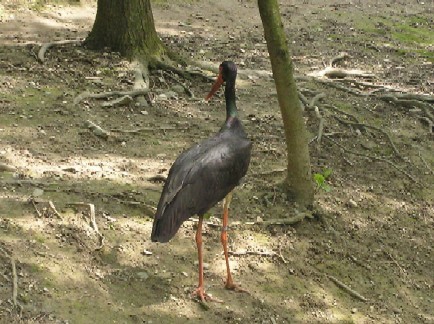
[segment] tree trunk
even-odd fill
[[[293,66],[288,47],[277,0],[258,0],[258,4],[264,30],[265,37],[271,62],[274,80],[276,85],[278,100],[282,115],[286,139],[288,159],[287,170],[287,176],[284,183],[290,199],[305,207],[309,207],[313,204],[314,192],[311,170],[306,127],[303,119],[302,110],[298,96],[298,92],[293,75]]]
[[[164,53],[164,47],[156,32],[153,17],[150,0],[130,0],[126,1],[120,0],[98,0],[96,18],[91,32],[85,42],[88,47],[94,49],[102,49],[108,46],[111,50],[120,52],[122,56],[131,59],[149,60],[161,57]]]

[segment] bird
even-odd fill
[[[242,292],[248,292],[233,282],[229,266],[227,237],[229,210],[233,190],[240,182],[247,172],[251,157],[252,143],[244,130],[238,115],[235,93],[235,86],[237,74],[237,65],[231,61],[224,61],[220,64],[217,78],[205,100],[209,100],[225,82],[226,119],[218,132],[213,136],[191,147],[179,155],[170,169],[158,204],[153,223],[151,238],[153,242],[165,243],[174,237],[183,222],[196,214],[199,218],[195,238],[198,253],[199,265],[199,283],[192,295],[202,302],[211,301],[222,302],[206,293],[204,289],[203,257],[202,250],[202,230],[203,218],[209,209],[224,199],[223,206],[223,217],[221,235],[221,242],[223,246],[227,275],[225,285],[226,289]]]

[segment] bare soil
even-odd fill
[[[324,135],[319,147],[315,139],[319,123],[313,108],[306,105],[305,116],[312,141],[310,145],[313,172],[322,175],[327,168],[333,173],[326,181],[331,191],[317,189],[314,215],[294,225],[253,225],[256,221],[294,217],[294,211],[279,188],[287,162],[282,123],[258,10],[254,1],[223,1],[155,1],[153,10],[158,30],[166,45],[201,64],[216,65],[228,58],[239,64],[240,74],[237,86],[238,105],[245,128],[254,142],[251,166],[243,184],[236,189],[231,207],[230,251],[234,277],[250,294],[240,294],[224,290],[225,265],[219,240],[221,205],[212,209],[205,230],[205,282],[207,291],[226,302],[205,307],[190,298],[197,281],[197,258],[194,240],[195,220],[186,222],[174,239],[168,244],[151,243],[152,216],[163,185],[154,176],[165,176],[176,156],[184,149],[216,132],[224,120],[224,101],[221,93],[209,103],[200,100],[212,85],[200,78],[180,79],[162,71],[151,74],[151,105],[141,106],[135,100],[113,107],[102,106],[107,100],[88,99],[74,105],[74,99],[84,91],[132,90],[134,75],[130,63],[111,51],[93,52],[77,45],[54,46],[47,51],[44,65],[35,59],[41,44],[58,40],[85,38],[92,25],[96,7],[63,5],[23,6],[14,1],[2,1],[0,9],[0,323],[434,323],[433,268],[434,175],[433,134],[427,123],[434,104],[402,106],[379,98],[383,94],[406,93],[434,95],[433,1],[282,1],[281,8],[292,51],[299,88],[308,101],[320,93],[326,95],[316,103],[324,120]],[[350,56],[337,64],[339,68],[364,70],[375,76],[368,78],[352,77],[323,83],[308,75],[320,71],[344,50]],[[96,222],[106,241],[100,250],[96,232],[89,224],[89,207],[68,205],[79,202],[96,205]],[[111,133],[107,139],[99,137],[85,125],[88,119]],[[194,99],[182,90],[181,81],[194,93]],[[13,304],[13,286],[16,290],[18,307]],[[47,204],[51,200],[61,218]],[[342,289],[333,277],[351,289]],[[16,277],[13,273],[11,260],[15,261]],[[353,91],[337,89],[335,83]]]

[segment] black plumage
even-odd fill
[[[238,116],[235,98],[235,84],[237,72],[236,66],[233,62],[225,61],[220,66],[220,73],[207,98],[208,100],[225,81],[226,117],[225,122],[218,133],[185,151],[176,159],[170,170],[155,214],[151,238],[155,242],[168,242],[177,232],[182,223],[192,216],[199,215],[198,231],[196,235],[199,257],[199,285],[195,293],[203,300],[213,299],[204,293],[203,286],[202,236],[201,232],[203,215],[213,206],[230,194],[247,172],[250,161],[252,143],[247,137]],[[225,288],[241,290],[232,281],[229,269],[226,229],[228,218],[229,198],[224,208],[222,239],[227,264],[228,276]]]
[[[197,144],[182,153],[173,164],[169,172],[155,215],[151,239],[155,242],[167,242],[175,235],[182,223],[192,216],[197,215],[202,216],[212,207],[221,200],[237,186],[246,173],[249,165],[251,152],[251,142],[247,137],[240,121],[236,116],[232,116],[231,106],[229,105],[227,113],[227,118],[224,125],[216,135]],[[235,85],[235,78],[233,83],[229,82],[226,87]],[[223,62],[222,73],[226,64],[233,66],[229,63]],[[227,73],[235,73],[227,67]],[[235,98],[226,98],[227,101],[231,99],[235,100]],[[226,75],[223,74],[223,82]],[[230,76],[226,76],[229,80]]]

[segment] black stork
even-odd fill
[[[199,219],[196,236],[199,264],[199,284],[193,295],[198,297],[202,302],[211,300],[218,301],[205,293],[203,276],[202,233],[203,215],[218,202],[224,199],[223,216],[221,238],[226,262],[227,274],[225,288],[238,291],[245,291],[233,282],[229,266],[227,241],[228,213],[232,190],[236,187],[247,172],[250,160],[252,143],[247,137],[238,116],[235,95],[235,86],[237,71],[235,63],[228,61],[223,61],[219,68],[219,74],[206,99],[209,100],[225,81],[226,120],[218,133],[183,152],[176,160],[171,167],[160,198],[154,220],[151,238],[153,242],[167,242],[176,234],[182,223],[194,215],[198,215]]]

